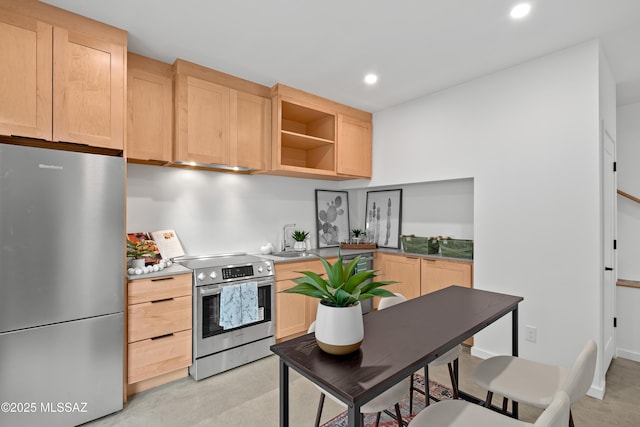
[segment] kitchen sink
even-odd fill
[[[288,251],[284,251],[286,252],[280,252],[272,253],[271,255],[278,257],[287,258],[291,258],[310,257],[315,256],[315,254],[310,253],[306,252]]]

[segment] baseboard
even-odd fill
[[[637,362],[640,362],[640,353],[632,351],[621,349],[616,349],[616,357],[622,358],[630,360]]]
[[[488,352],[478,348],[477,346],[472,346],[470,349],[470,354],[481,359],[487,359],[491,357],[496,356],[496,354]]]
[[[605,387],[604,385],[600,386],[597,387],[592,384],[586,394],[591,397],[598,398],[596,399],[603,400],[605,393]]]
[[[132,384],[128,384],[128,396],[132,396],[134,394],[139,393],[166,383],[174,381],[178,379],[183,378],[189,375],[188,368],[182,368],[168,373],[167,373],[145,380]]]

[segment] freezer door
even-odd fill
[[[124,160],[118,157],[0,144],[0,332],[9,331],[123,311],[124,273]]]
[[[123,313],[19,331],[0,334],[0,403],[4,405],[0,414],[0,426],[71,426],[84,423],[122,409],[123,405]]]

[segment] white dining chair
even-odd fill
[[[430,396],[429,389],[429,366],[439,366],[446,365],[448,366],[452,389],[453,399],[459,399],[459,392],[453,365],[460,356],[462,351],[462,346],[458,345],[453,348],[428,364],[424,369],[425,390],[422,390],[414,386],[414,376],[412,373],[410,380],[410,392],[409,411],[413,414],[413,395],[415,391],[425,395],[425,405],[428,406],[431,400],[439,401],[437,398]],[[378,305],[378,310],[384,309],[406,301],[406,297],[399,293],[395,293],[394,297],[381,298]]]
[[[405,397],[407,390],[406,382],[401,381],[362,406],[360,409],[362,420],[364,426],[364,414],[371,413],[376,413],[376,427],[378,427],[382,411],[386,410],[394,406],[395,412],[395,417],[398,422],[399,427],[403,426],[402,417],[399,402]],[[346,407],[345,403],[340,400],[316,384],[313,384],[318,388],[321,393],[316,415],[315,426],[319,427],[325,399],[325,396],[328,396],[337,403]],[[308,333],[315,332],[315,320],[308,329]]]
[[[570,406],[569,396],[563,391],[558,391],[546,409],[533,424],[516,419],[473,403],[462,400],[444,400],[433,405],[426,407],[409,423],[409,427],[523,427],[527,426],[542,427],[566,427],[569,418]]]
[[[496,356],[485,360],[476,367],[473,376],[475,382],[480,386],[488,390],[485,405],[490,408],[493,392],[503,396],[502,411],[506,412],[508,400],[522,403],[539,408],[546,408],[551,402],[557,390],[566,391],[572,405],[586,394],[593,380],[597,355],[597,345],[592,339],[588,341],[571,368],[545,364],[513,356]],[[574,425],[571,411],[569,411],[569,427]]]

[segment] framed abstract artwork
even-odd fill
[[[376,243],[378,247],[400,248],[400,240],[402,216],[402,189],[369,191],[368,190],[366,200],[365,225],[365,230],[368,242]]]

